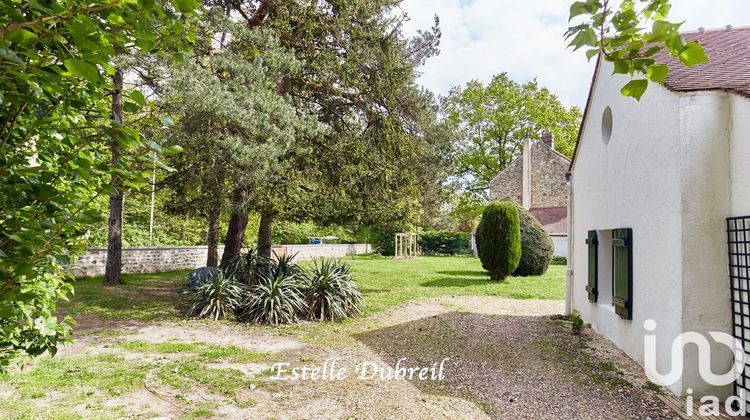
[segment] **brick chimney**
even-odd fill
[[[541,137],[541,141],[545,144],[549,146],[550,148],[554,148],[554,139],[553,134],[549,132],[545,132]]]

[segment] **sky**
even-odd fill
[[[420,84],[438,94],[445,95],[452,86],[461,85],[471,80],[489,81],[494,74],[507,72],[517,83],[535,79],[558,95],[564,104],[584,107],[593,70],[593,62],[589,63],[581,51],[574,53],[566,47],[563,35],[567,28],[568,11],[573,0],[404,0],[401,6],[410,18],[405,27],[407,34],[414,34],[419,29],[426,29],[430,27],[436,14],[440,17],[442,36],[439,55],[430,59],[421,70]],[[673,8],[669,18],[674,21],[685,21],[682,30],[694,30],[700,28],[719,28],[727,25],[750,26],[750,0],[672,0]]]

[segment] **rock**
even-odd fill
[[[187,278],[187,283],[190,288],[194,288],[202,284],[212,277],[218,274],[219,270],[215,267],[204,267],[195,270],[190,273]]]

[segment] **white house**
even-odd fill
[[[578,311],[585,321],[637,361],[644,364],[644,336],[656,335],[656,368],[663,375],[672,369],[671,345],[676,336],[691,331],[706,335],[710,331],[730,333],[743,340],[750,340],[748,281],[750,260],[742,255],[750,252],[750,219],[741,218],[750,215],[750,28],[729,28],[683,34],[688,41],[698,40],[705,47],[711,62],[687,69],[669,56],[660,55],[659,60],[670,64],[670,73],[664,87],[652,83],[640,102],[623,96],[619,91],[631,78],[613,74],[613,65],[603,60],[597,64],[569,177],[569,230],[571,254],[568,275],[568,307]],[[730,396],[733,386],[717,387],[705,383],[699,375],[697,345],[684,346],[685,361],[680,379],[668,388],[681,396],[693,389],[694,395]],[[726,373],[734,362],[729,349],[710,340],[713,373]],[[643,323],[650,319],[657,323],[654,332],[647,331]],[[740,377],[734,392],[749,388]],[[728,249],[734,253],[729,267]]]

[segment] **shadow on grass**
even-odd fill
[[[497,284],[497,282],[492,281],[487,275],[483,275],[484,278],[479,278],[445,277],[421,283],[420,286],[427,287],[443,288],[446,287],[464,287],[477,286],[491,284]]]
[[[461,276],[480,277],[484,277],[488,276],[487,272],[483,271],[475,270],[457,270],[453,271],[438,271],[435,273],[444,275],[455,276]]]

